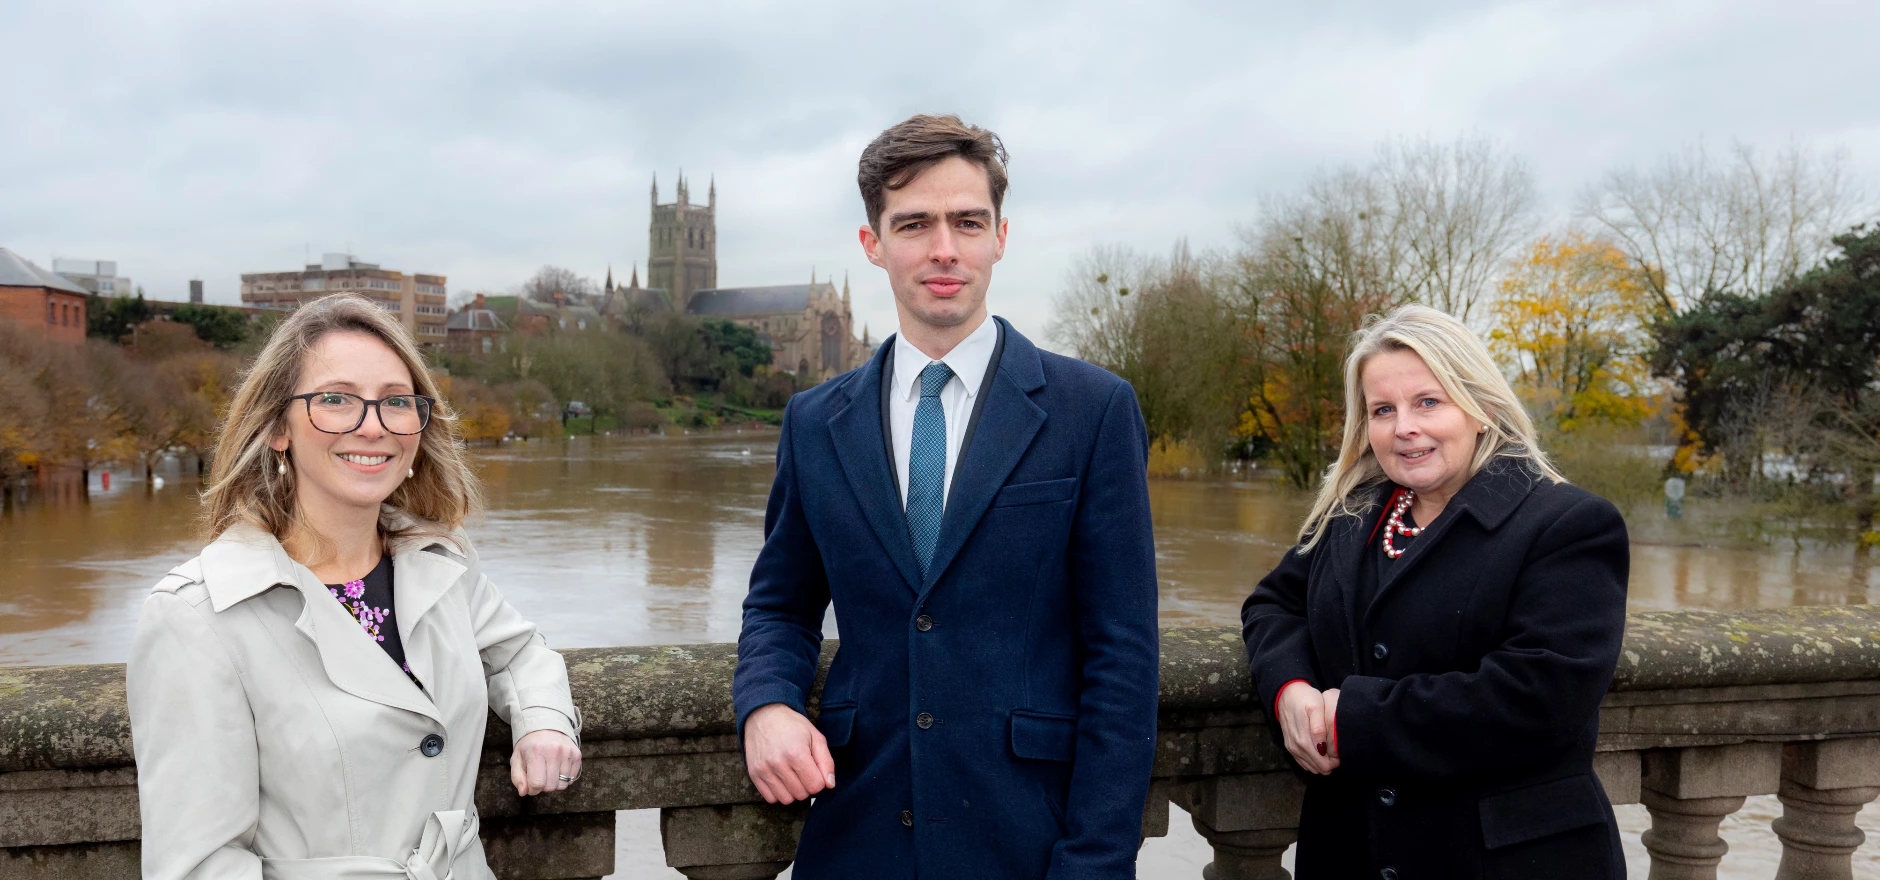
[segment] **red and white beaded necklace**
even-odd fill
[[[1402,524],[1402,516],[1412,505],[1415,499],[1415,492],[1406,488],[1399,491],[1398,498],[1390,513],[1385,527],[1382,548],[1386,556],[1391,559],[1399,558],[1406,550],[1394,548],[1392,542],[1393,534],[1415,537],[1421,534],[1423,526],[1407,527]]]

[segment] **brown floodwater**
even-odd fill
[[[751,562],[760,547],[764,504],[774,463],[774,429],[660,437],[579,438],[474,449],[471,456],[486,485],[491,510],[470,528],[488,575],[558,648],[735,640]],[[32,492],[0,511],[0,665],[122,662],[142,598],[165,571],[199,552],[194,482],[168,470],[170,480],[155,491],[117,471],[108,492],[96,473],[87,492],[71,482]],[[1263,480],[1239,482],[1151,481],[1163,623],[1169,626],[1234,626],[1243,597],[1290,545],[1308,499]],[[1880,568],[1845,545],[1716,546],[1692,526],[1665,523],[1656,509],[1632,512],[1634,532],[1654,542],[1634,541],[1631,609],[1738,608],[1880,602]],[[1754,800],[1731,822],[1740,828],[1723,875],[1765,876],[1779,852],[1765,822],[1781,808],[1768,798]],[[1208,857],[1205,845],[1177,813],[1170,838],[1153,841],[1144,849],[1142,876],[1195,877]],[[657,837],[647,816],[622,815],[622,877],[679,877],[675,871],[636,867],[657,861]],[[1641,807],[1620,807],[1621,820],[1632,833],[1645,823]],[[1860,853],[1880,877],[1880,845]],[[1634,833],[1627,834],[1637,870],[1645,865]],[[1880,828],[1872,807],[1862,816],[1870,833]]]

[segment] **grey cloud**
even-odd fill
[[[1867,5],[1484,3],[1441,5],[1365,1],[1322,4],[958,3],[943,7],[870,4],[218,4],[55,3],[31,0],[0,11],[11,59],[0,99],[0,243],[43,263],[54,255],[114,258],[155,297],[180,297],[189,276],[205,277],[212,300],[233,301],[240,273],[292,267],[304,250],[353,250],[392,267],[449,274],[453,290],[509,288],[545,262],[593,275],[644,261],[647,182],[658,172],[666,199],[682,166],[700,197],[709,174],[720,183],[721,281],[754,284],[852,272],[860,317],[878,332],[894,324],[886,283],[855,247],[854,155],[879,129],[917,110],[955,110],[1002,133],[1013,151],[1013,243],[994,288],[995,308],[1039,335],[1065,263],[1090,244],[1121,242],[1159,253],[1182,235],[1201,247],[1222,245],[1257,212],[1261,194],[1288,190],[1316,169],[1365,160],[1384,137],[1483,131],[1529,159],[1558,209],[1613,163],[1651,161],[1696,139],[1845,144],[1870,180],[1880,168],[1880,135],[1864,99],[1877,67],[1865,43],[1880,19]]]

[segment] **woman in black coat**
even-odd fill
[[[1610,804],[1592,768],[1599,704],[1610,683],[1622,641],[1629,556],[1624,521],[1611,503],[1566,483],[1535,444],[1532,423],[1480,341],[1462,323],[1433,309],[1407,305],[1362,332],[1346,365],[1347,415],[1343,449],[1301,531],[1301,539],[1242,606],[1243,632],[1259,697],[1282,731],[1287,748],[1309,777],[1295,866],[1298,879],[1624,878],[1625,868]]]

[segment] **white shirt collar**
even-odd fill
[[[946,364],[963,385],[969,400],[975,398],[980,388],[998,340],[998,330],[994,318],[988,314],[979,326],[938,362]],[[935,361],[907,340],[904,333],[897,333],[894,356],[892,392],[912,401],[917,393],[916,380],[921,371]]]

